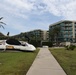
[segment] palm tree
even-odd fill
[[[1,21],[3,18],[2,16],[0,19],[0,29],[2,27],[4,30],[4,26],[2,25],[7,25],[5,23]],[[4,50],[5,52],[5,49]]]
[[[6,25],[4,22],[0,21],[0,28],[1,26],[4,30],[4,26],[2,25]],[[0,19],[1,20],[4,18],[2,17]]]

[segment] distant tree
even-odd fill
[[[1,21],[3,18],[2,16],[0,19],[0,28],[1,26],[4,30],[4,26],[2,25],[7,25],[5,23]]]
[[[49,36],[51,42],[55,41],[54,40],[54,35],[53,30],[50,30],[49,34],[50,38]]]
[[[58,26],[56,27],[55,27],[51,30],[49,34],[50,36],[51,41],[55,40],[57,46],[58,44],[58,38],[61,28],[62,27]]]
[[[29,36],[25,34],[25,36],[23,37],[27,38],[27,39],[29,43],[30,39]]]
[[[53,30],[56,42],[57,46],[58,44],[58,38],[61,28],[62,27],[58,26],[56,28],[55,26]]]

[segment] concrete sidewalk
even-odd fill
[[[38,54],[34,62],[29,70],[26,75],[66,75],[66,74],[56,60],[52,55],[48,49],[49,48],[41,48],[41,49]]]

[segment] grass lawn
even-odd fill
[[[26,74],[28,70],[32,64],[39,50],[38,48],[35,52],[0,52],[0,75],[26,75]]]
[[[59,63],[63,68],[67,74],[68,75],[76,75],[76,49],[73,51],[69,51],[64,49],[66,48],[51,48],[53,49],[50,48],[51,53],[52,53]]]

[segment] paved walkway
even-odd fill
[[[26,75],[66,75],[66,74],[56,60],[52,55],[48,49],[49,48],[41,48],[41,49],[38,54],[34,62],[29,70]]]

